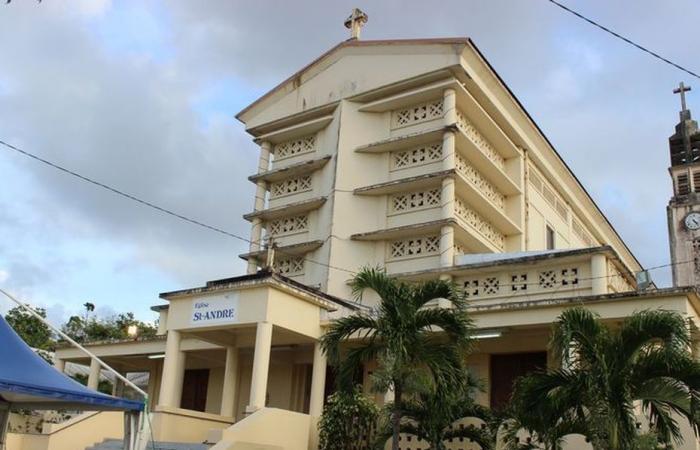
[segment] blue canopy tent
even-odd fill
[[[10,411],[17,409],[28,409],[39,410],[62,409],[94,411],[102,410],[123,411],[132,419],[144,409],[144,403],[111,396],[91,390],[56,370],[32,350],[14,331],[0,315],[0,449],[4,449],[5,437]]]

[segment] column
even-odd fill
[[[159,405],[176,408],[180,408],[185,365],[185,353],[180,349],[181,335],[179,331],[169,330],[167,335],[165,357],[163,362],[163,366],[159,399]]]
[[[591,283],[592,295],[602,295],[608,293],[607,284],[608,286],[607,271],[607,257],[603,254],[594,254],[591,259]]]
[[[149,370],[149,374],[147,390],[149,405],[148,405],[151,411],[154,409],[155,405],[159,403],[159,399],[158,398],[160,390],[160,384],[162,373],[162,360],[153,360],[153,361]]]
[[[440,237],[440,267],[451,267],[454,263],[454,226],[451,224],[446,224],[441,228]],[[441,219],[446,220],[454,218],[455,196],[455,181],[453,177],[448,177],[442,180],[441,199]],[[446,131],[443,135],[442,156],[443,154],[442,170],[446,171],[455,169],[455,137],[453,131]],[[454,100],[454,91],[449,90],[452,94],[451,99]],[[446,100],[450,96],[445,96]],[[448,280],[451,277],[447,276]]]
[[[326,371],[327,367],[327,360],[326,356],[323,352],[319,341],[314,343],[313,356],[313,361],[311,385],[310,391],[309,412],[311,418],[310,422],[311,426],[309,437],[309,450],[317,450],[319,442],[318,422],[323,411],[325,392]]]
[[[94,390],[98,390],[99,381],[100,377],[101,367],[97,359],[93,358],[91,359],[90,370],[88,380],[87,387]]]
[[[53,364],[54,362],[54,368],[58,371],[62,373],[65,371],[65,364],[66,364],[65,360],[58,358],[54,355]]]
[[[251,413],[265,406],[266,393],[269,369],[272,338],[272,324],[265,322],[259,322],[257,325],[253,364],[249,404],[246,409],[246,413]]]
[[[444,110],[443,119],[446,126],[455,124],[457,120],[457,115],[456,94],[455,90],[451,89],[447,89],[443,91],[443,112]]]
[[[235,406],[237,402],[237,397],[235,391],[238,381],[238,348],[234,345],[226,346],[226,356],[224,377],[222,395],[221,409],[220,413],[222,416],[235,417]]]
[[[261,247],[262,229],[262,220],[258,218],[252,219],[251,234],[251,242],[249,248],[249,252],[253,253],[259,251]],[[258,174],[268,171],[272,146],[270,142],[265,141],[261,143],[261,151],[259,161]],[[265,181],[259,180],[257,184],[254,205],[254,211],[264,210],[267,185]],[[247,270],[248,274],[253,274],[257,272],[258,262],[254,258],[249,258]]]
[[[312,376],[310,394],[309,413],[312,417],[321,415],[323,408],[326,376],[327,360],[326,355],[323,353],[320,342],[317,341],[314,345]]]

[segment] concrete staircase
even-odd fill
[[[204,444],[184,443],[166,442],[155,442],[155,447],[153,444],[149,443],[146,450],[209,450],[211,446]],[[109,439],[88,448],[85,450],[123,450],[123,441],[115,439]]]

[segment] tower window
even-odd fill
[[[551,250],[555,249],[555,233],[554,229],[549,226],[546,226],[546,248],[547,250]]]
[[[687,195],[690,191],[689,180],[687,174],[680,174],[676,176],[677,191],[677,195]]]
[[[693,192],[700,192],[700,170],[695,170],[693,173]]]

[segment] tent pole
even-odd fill
[[[120,373],[107,364],[94,354],[78,343],[45,319],[32,308],[18,300],[7,292],[0,288],[0,293],[3,294],[16,304],[46,325],[73,346],[79,349],[98,362],[102,367],[110,372],[130,387],[140,394],[146,399],[148,395],[146,392],[141,389]]]

